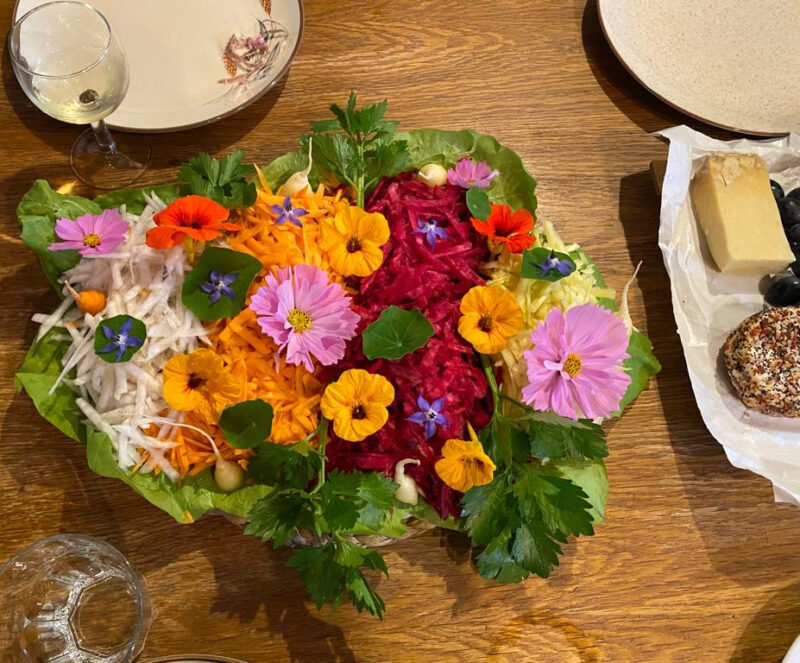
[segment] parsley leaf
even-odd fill
[[[251,168],[241,163],[245,155],[244,151],[236,151],[218,160],[206,153],[202,153],[192,158],[178,170],[178,180],[183,183],[180,188],[181,195],[198,195],[207,197],[228,208],[242,208],[251,206],[256,201],[256,187],[254,182],[247,182],[245,177],[253,172]]]
[[[549,415],[547,419],[540,417],[529,422],[528,429],[530,444],[530,454],[538,458],[548,458],[552,460],[561,460],[568,459],[573,460],[605,458],[608,454],[608,449],[602,427],[588,420],[581,420],[575,421],[554,415]]]
[[[310,450],[305,454],[299,452],[296,448],[272,443],[262,443],[258,448],[256,455],[250,458],[248,465],[248,476],[258,483],[274,486],[287,487],[302,489],[306,488],[319,471],[321,467],[321,458],[316,451]]]
[[[363,207],[366,194],[384,177],[395,175],[409,168],[410,162],[406,141],[394,139],[398,123],[383,119],[387,108],[387,100],[356,110],[356,94],[352,91],[345,108],[333,103],[329,109],[337,119],[312,122],[311,129],[313,140],[313,158],[315,171],[332,175],[341,183],[348,184],[355,190],[358,207]],[[302,144],[307,145],[308,136]]]
[[[247,535],[259,536],[264,541],[272,540],[275,546],[281,546],[290,541],[298,528],[307,529],[315,529],[315,515],[314,504],[309,494],[299,490],[276,490],[256,502],[248,516],[249,521],[244,532]]]

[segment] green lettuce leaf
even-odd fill
[[[94,198],[94,202],[103,209],[113,209],[125,205],[127,212],[138,215],[142,213],[147,204],[145,194],[149,195],[154,194],[167,204],[173,201],[179,196],[179,188],[177,184],[165,184],[165,185],[119,190],[100,195]]]
[[[263,485],[251,484],[228,494],[217,488],[210,468],[193,477],[186,477],[178,483],[173,482],[163,474],[132,474],[118,466],[109,436],[90,427],[87,437],[87,458],[90,469],[101,476],[121,480],[148,501],[166,512],[179,522],[190,523],[214,509],[239,517],[246,517],[255,503],[271,492],[271,488]]]

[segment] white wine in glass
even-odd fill
[[[26,94],[36,106],[53,118],[73,124],[89,124],[91,128],[82,134],[73,145],[70,156],[73,171],[80,180],[96,188],[107,189],[128,185],[140,177],[147,168],[150,158],[150,141],[145,135],[126,135],[118,138],[112,137],[103,120],[121,104],[127,91],[129,79],[126,57],[106,18],[89,4],[68,0],[60,0],[35,7],[17,20],[9,35],[9,51],[16,76]]]

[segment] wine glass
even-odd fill
[[[35,7],[19,18],[9,33],[9,52],[16,76],[26,94],[35,105],[52,117],[73,124],[90,124],[90,128],[76,139],[70,152],[70,163],[76,176],[85,183],[99,189],[118,188],[132,183],[144,173],[150,161],[150,140],[142,135],[112,136],[103,120],[121,104],[128,88],[129,78],[126,57],[106,18],[89,4],[70,0],[60,0]]]
[[[130,663],[141,653],[154,614],[144,581],[121,553],[104,541],[88,536],[65,534],[44,539],[22,550],[0,569],[0,660],[5,663]]]

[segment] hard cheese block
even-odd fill
[[[768,170],[763,160],[755,154],[724,153],[708,156],[694,175],[691,185],[691,195],[695,213],[717,267],[723,273],[753,273],[762,274],[780,272],[795,260],[783,230],[778,209],[770,187]]]

